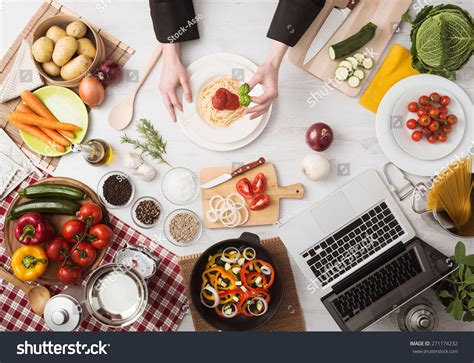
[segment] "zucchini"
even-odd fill
[[[68,185],[58,184],[39,184],[33,185],[20,190],[19,193],[20,196],[31,199],[44,198],[59,198],[79,201],[86,198],[86,193],[82,190]]]
[[[348,79],[347,83],[348,81],[349,86],[353,88],[357,88],[360,84],[360,80],[359,78],[355,76],[352,76]]]
[[[340,81],[345,81],[349,76],[349,70],[345,67],[338,67],[335,72],[335,78]]]
[[[48,200],[44,199],[37,199],[17,205],[10,211],[6,218],[7,220],[16,219],[25,214],[29,213],[52,214],[71,215],[75,215],[80,208],[80,204],[76,201],[65,199],[52,199]]]
[[[362,47],[370,41],[375,35],[377,26],[370,22],[360,29],[359,32],[344,40],[329,47],[329,55],[332,60],[338,59],[347,56],[351,54]]]
[[[352,56],[357,59],[358,63],[359,66],[363,64],[362,63],[365,57],[362,53],[356,53]]]
[[[346,61],[347,61],[351,63],[352,67],[355,71],[356,68],[357,70],[358,64],[359,66],[358,61],[355,57],[352,56],[348,57],[347,56]]]
[[[369,70],[374,67],[374,62],[372,58],[368,58],[368,57],[364,59],[362,65],[365,69]]]
[[[363,70],[359,69],[355,70],[357,71],[354,71],[353,75],[355,76],[361,80],[363,80],[365,76],[365,74]]]

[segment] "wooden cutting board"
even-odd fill
[[[326,4],[318,16],[297,44],[289,51],[288,56],[291,62],[326,82],[332,87],[351,97],[356,97],[376,66],[369,70],[364,70],[365,76],[358,88],[352,88],[345,82],[336,81],[334,73],[338,65],[344,58],[334,61],[329,58],[328,50],[330,46],[347,38],[356,33],[370,21],[377,26],[376,36],[359,51],[371,57],[377,62],[397,28],[402,16],[410,7],[412,0],[360,0],[360,2],[350,14],[329,41],[313,59],[304,65],[305,56],[322,24],[334,7],[345,8],[350,0],[326,0]],[[321,98],[328,91],[323,90]]]
[[[266,163],[239,176],[210,189],[201,189],[202,199],[204,224],[206,228],[212,229],[223,228],[227,228],[220,222],[212,223],[206,218],[206,214],[209,209],[209,202],[212,197],[217,194],[225,197],[231,193],[236,193],[236,184],[240,179],[245,177],[252,181],[255,176],[259,173],[263,173],[266,177],[267,181],[267,185],[265,193],[269,195],[270,199],[270,205],[265,209],[258,211],[249,211],[250,215],[247,222],[243,226],[253,226],[270,225],[278,222],[280,211],[280,199],[284,198],[301,199],[304,197],[304,189],[303,185],[299,183],[284,187],[279,187],[276,171],[273,164]],[[221,175],[232,171],[231,167],[216,167],[214,168],[207,168],[202,170],[200,176],[201,183],[205,183]],[[246,200],[247,208],[250,204],[251,200]]]

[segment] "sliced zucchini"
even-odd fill
[[[345,81],[349,76],[349,70],[345,67],[338,67],[335,72],[335,76],[337,80],[341,81]]]
[[[351,76],[348,80],[348,82],[349,86],[353,88],[357,88],[360,84],[360,80],[359,78],[355,76]]]
[[[365,74],[363,70],[362,69],[358,69],[354,71],[353,75],[360,79],[361,80],[363,80],[365,76]]]
[[[367,57],[363,59],[362,65],[363,67],[368,70],[372,69],[374,65],[374,62],[372,58]]]
[[[353,70],[352,63],[346,60],[339,62],[339,67],[344,67],[348,69],[350,71],[352,71]]]
[[[358,64],[359,66],[358,61],[355,57],[351,56],[352,57],[347,57],[345,60],[351,63],[352,67],[355,71],[356,68],[357,70]]]
[[[357,59],[358,63],[358,65],[362,65],[362,63],[365,58],[365,56],[361,53],[356,53],[352,56]]]

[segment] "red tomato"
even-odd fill
[[[92,221],[90,223],[91,227],[92,226],[101,222],[103,214],[102,215],[102,210],[100,206],[94,203],[86,203],[81,206],[81,207],[77,213],[77,218],[85,223],[88,220]]]
[[[264,174],[262,173],[258,173],[254,178],[252,182],[252,190],[254,194],[260,194],[264,192],[266,188],[266,178]]]
[[[440,114],[441,113],[443,112],[447,114],[448,112],[448,108],[443,106],[441,107],[439,107]]]
[[[67,284],[76,284],[80,282],[82,273],[81,269],[77,266],[71,266],[68,265],[64,266],[60,266],[57,271],[57,277],[62,283]]]
[[[427,139],[429,143],[433,144],[437,142],[437,138],[434,134],[430,134],[432,135],[429,135]]]
[[[431,93],[429,97],[432,102],[437,103],[439,102],[441,97],[437,92],[432,92],[434,93]]]
[[[447,122],[451,125],[455,125],[457,122],[458,121],[457,116],[451,114],[447,116]]]
[[[245,199],[250,199],[253,197],[252,186],[248,178],[242,178],[237,182],[236,187],[238,193],[242,195]]]
[[[61,237],[56,237],[48,243],[45,250],[49,260],[54,261],[64,261],[65,257],[70,253],[71,249],[71,244],[65,239]]]
[[[442,142],[443,143],[447,141],[447,137],[446,135],[441,133],[441,134],[438,135],[438,141]]]
[[[90,241],[93,247],[97,249],[104,249],[109,245],[113,238],[113,233],[110,227],[104,224],[98,224],[90,228],[89,234],[91,237]]]
[[[62,226],[61,235],[67,240],[72,243],[73,243],[77,242],[77,238],[81,235],[85,233],[85,227],[83,222],[77,219],[70,219]]]
[[[446,124],[441,128],[443,129],[441,129],[444,134],[449,134],[452,130],[452,126],[448,124]]]
[[[424,95],[420,97],[418,101],[420,105],[425,106],[427,106],[429,102],[429,98],[426,96]]]
[[[423,108],[419,108],[416,113],[418,113],[416,114],[420,117],[424,116],[428,114],[426,109]]]
[[[251,209],[250,210],[254,211],[261,210],[267,207],[270,203],[270,199],[268,195],[266,194],[262,194],[253,199],[249,207]]]
[[[240,106],[240,101],[239,96],[235,94],[228,91],[227,96],[227,100],[225,108],[227,110],[237,110]]]
[[[440,110],[438,118],[440,119],[438,120],[445,121],[446,121],[447,117],[447,113],[445,112],[441,112]]]
[[[414,131],[411,136],[413,141],[418,142],[421,140],[423,135],[421,131]]]
[[[408,111],[415,113],[416,112],[418,108],[418,104],[415,102],[410,102],[408,105]]]
[[[431,108],[429,112],[429,116],[433,118],[437,118],[439,115],[439,109],[435,108]]]
[[[442,96],[440,102],[441,105],[445,107],[448,106],[451,102],[451,100],[449,96]]]
[[[422,135],[422,136],[426,136],[430,134],[432,132],[427,128],[429,127],[422,127],[420,131],[421,131]]]
[[[212,98],[212,106],[218,110],[224,110],[226,106],[227,100],[227,90],[224,88],[220,88],[216,91],[215,95]]]
[[[421,116],[418,120],[419,125],[424,127],[430,125],[431,121],[431,118],[429,116],[425,115],[423,116]]]
[[[438,121],[434,120],[433,120],[428,127],[430,131],[436,131],[438,130],[440,126]]]
[[[85,267],[91,265],[95,261],[96,257],[96,251],[92,244],[88,242],[82,241],[84,242],[80,242],[76,249],[72,252],[71,257],[72,261],[79,266]]]
[[[410,129],[415,129],[417,126],[417,121],[414,119],[409,119],[406,123],[407,128]]]

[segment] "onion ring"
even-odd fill
[[[235,247],[231,247],[233,246],[229,247],[228,247],[223,250],[221,260],[225,262],[232,263],[236,262],[239,258],[240,257],[240,253],[238,249]],[[226,255],[225,257],[226,251],[236,251],[235,257],[231,259],[226,257]]]
[[[218,221],[219,215],[217,211],[213,209],[209,209],[206,214],[207,219],[212,223],[214,223]]]
[[[218,294],[216,290],[212,287],[208,285],[201,290],[200,296],[201,302],[201,303],[208,308],[214,308],[218,306],[220,301],[219,295]],[[214,303],[212,306],[207,304],[204,299],[202,294],[205,290],[210,292],[213,295],[214,299]]]
[[[210,209],[214,210],[218,212],[219,211],[224,207],[226,203],[226,199],[220,195],[217,194],[212,197],[209,202]],[[218,201],[215,207],[214,205],[213,205],[216,198]]]
[[[224,305],[223,306],[221,310],[224,317],[227,318],[231,318],[235,317],[238,313],[238,310],[236,304],[231,302]],[[232,310],[233,310],[232,314],[228,315],[224,312],[224,311],[227,306],[232,306]]]
[[[243,253],[243,257],[248,261],[252,260],[256,258],[256,251],[252,247],[248,247],[244,249],[242,255]],[[253,254],[253,256],[252,257],[248,257],[247,255],[247,251],[251,251]]]
[[[260,269],[263,274],[269,276],[267,275],[271,275],[271,271],[269,267],[264,265],[262,265]]]
[[[243,206],[240,210],[239,208],[239,213],[244,210],[245,212],[245,218],[243,218],[243,219],[239,225],[244,225],[248,220],[250,216],[250,214],[246,206]]]
[[[268,305],[267,301],[263,298],[259,296],[256,297],[255,297],[249,302],[249,306],[247,306],[247,311],[251,314],[255,316],[260,316],[264,315],[267,311],[268,309]],[[250,310],[250,306],[255,300],[260,301],[262,302],[264,307],[262,311],[258,313],[255,313]]]
[[[240,209],[245,206],[245,200],[240,194],[234,193],[230,193],[225,199],[228,205],[232,204],[235,207],[239,209]],[[240,203],[236,203],[233,199],[235,197],[236,197],[239,199]]]

